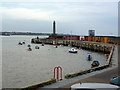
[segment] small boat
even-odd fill
[[[58,48],[57,44],[56,46],[55,44],[55,48]]]
[[[35,49],[39,49],[39,47],[37,46],[35,46]]]
[[[10,34],[8,33],[6,33],[2,36],[10,36]]]
[[[23,43],[21,42],[19,42],[18,45],[23,45]]]
[[[75,48],[71,48],[70,50],[69,48],[69,53],[77,53],[77,50]]]
[[[30,48],[28,48],[28,51],[32,51],[32,49]]]
[[[42,43],[42,46],[44,46],[44,43]]]
[[[97,67],[101,64],[97,61],[93,61],[92,65],[91,63],[91,68],[96,67]]]
[[[30,47],[32,46],[28,44],[27,46]]]
[[[61,44],[59,44],[54,41],[53,40],[53,45],[57,45],[55,46],[59,45]]]
[[[24,44],[25,44],[25,42],[21,42]]]

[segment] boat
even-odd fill
[[[28,48],[28,51],[32,51],[32,49],[30,48]]]
[[[44,46],[44,43],[42,43],[42,46]]]
[[[32,46],[28,44],[27,46],[30,47]]]
[[[75,48],[71,48],[70,50],[69,48],[69,53],[77,53],[78,52]]]
[[[5,34],[2,35],[4,36],[10,36],[10,34],[9,33],[5,33]]]
[[[88,54],[87,59],[87,60],[91,61],[89,60],[92,60],[92,58],[91,54]]]
[[[25,42],[21,42],[24,44],[25,44]]]
[[[23,45],[23,43],[21,42],[19,42],[18,45]]]
[[[92,65],[91,63],[91,68],[98,67],[100,65],[99,61],[93,61]]]
[[[53,45],[57,46],[61,44],[56,43],[56,41],[53,41]]]
[[[39,49],[39,47],[37,46],[35,46],[35,49]]]

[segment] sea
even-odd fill
[[[56,48],[52,45],[47,45],[46,43],[43,47],[41,44],[35,44],[31,43],[31,39],[34,38],[38,37],[36,36],[30,36],[18,35],[16,35],[11,36],[1,36],[2,42],[1,41],[2,45],[2,88],[21,88],[35,84],[48,80],[49,80],[54,77],[54,68],[60,66],[62,69],[62,75],[64,80],[64,75],[77,72],[91,68],[91,64],[93,60],[96,60],[100,62],[100,65],[104,65],[106,61],[106,58],[104,54],[102,53],[94,52],[86,50],[78,49],[77,48],[78,52],[77,54],[69,53],[68,50],[73,47],[67,46],[58,46],[58,48]],[[88,53],[91,53],[92,57],[92,61],[88,61],[87,58]],[[28,51],[28,45],[31,45],[32,51]],[[25,44],[23,45],[18,45],[19,42],[25,42]],[[37,36],[40,38],[45,38],[49,36],[47,36]],[[39,49],[35,49],[35,46],[39,46],[41,48]]]

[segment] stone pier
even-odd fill
[[[114,45],[112,44],[105,43],[95,42],[86,41],[74,40],[65,40],[51,39],[43,39],[33,38],[31,41],[31,43],[40,44],[44,43],[45,44],[51,44],[52,45],[54,41],[56,44],[67,46],[70,46],[84,49],[98,52],[110,53],[111,47]]]

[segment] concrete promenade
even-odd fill
[[[67,90],[68,89],[69,90],[70,86],[76,83],[81,83],[79,82],[84,83],[109,83],[109,80],[113,77],[118,76],[118,57],[117,59],[118,55],[118,51],[116,50],[119,48],[116,47],[113,54],[112,61],[112,67],[110,67],[106,69],[100,71],[96,71],[88,74],[76,77],[69,79],[65,79],[54,84],[46,86],[42,88],[36,89],[38,90],[42,90],[43,89],[44,90],[46,88],[47,89],[48,88],[54,90],[52,89],[57,90],[65,90],[63,89]]]
[[[114,68],[114,69],[98,74],[94,75],[84,79],[82,79],[72,83],[59,87],[59,88],[63,89],[61,88],[68,88],[69,89],[71,85],[75,84],[76,83],[81,83],[79,82],[84,83],[109,83],[109,80],[113,77],[117,76],[118,74],[118,68]]]

